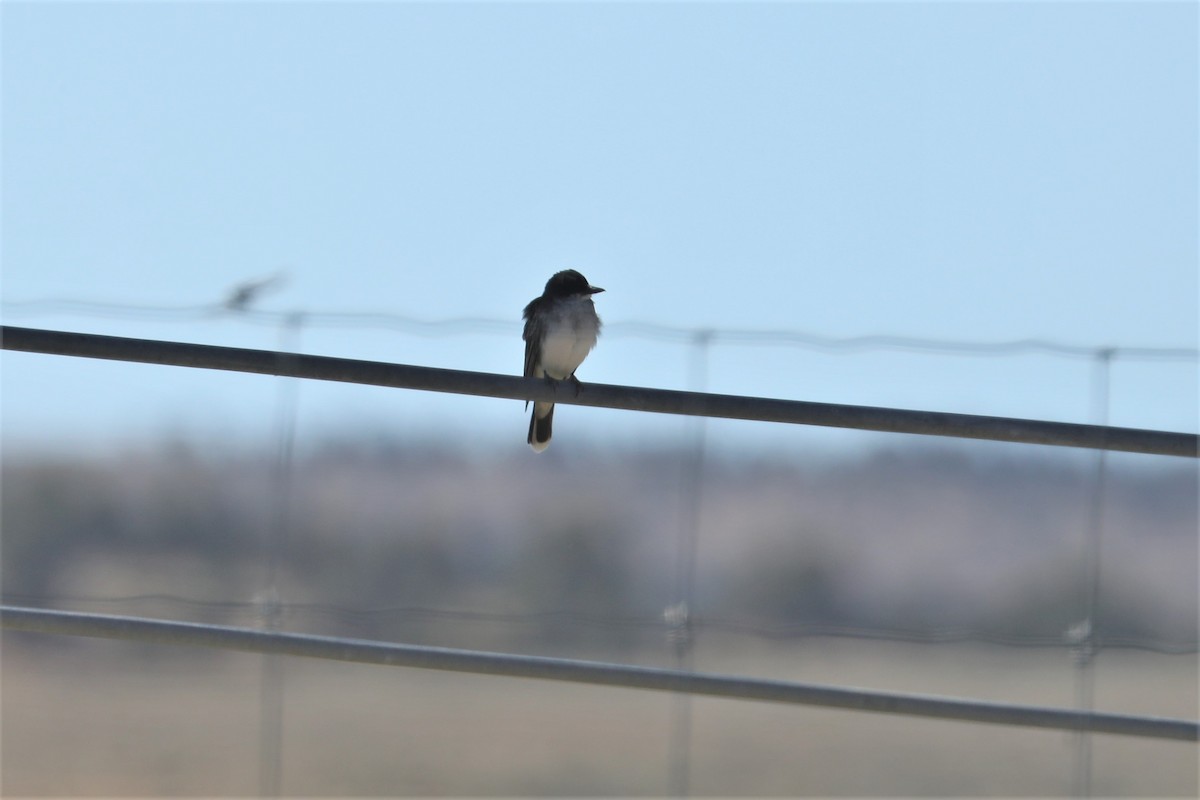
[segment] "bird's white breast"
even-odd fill
[[[547,376],[561,381],[573,374],[596,344],[600,325],[592,300],[588,297],[579,297],[560,302],[546,323],[541,354],[541,365]]]

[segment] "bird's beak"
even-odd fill
[[[600,293],[606,291],[602,288],[589,285],[588,292],[589,294],[593,294]]]

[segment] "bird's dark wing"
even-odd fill
[[[523,314],[525,321],[523,336],[525,347],[524,377],[534,377],[537,364],[540,354],[540,344],[543,337],[543,333],[540,315],[536,313],[541,305],[542,298],[539,297],[530,302],[526,307]]]

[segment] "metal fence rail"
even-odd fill
[[[587,383],[578,394],[569,386],[515,376],[268,351],[1,326],[2,349],[20,351],[232,371],[521,400],[536,400],[638,411],[773,422],[1122,451],[1196,458],[1200,453],[1200,435],[1195,434],[1059,422],[835,404]]]
[[[962,721],[1190,741],[1200,740],[1200,723],[1187,720],[1003,704],[944,697],[895,693],[586,661],[411,645],[140,618],[4,606],[0,608],[0,627],[8,630],[116,639],[327,659],[339,661],[526,678],[794,704]]]

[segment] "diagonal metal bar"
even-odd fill
[[[521,400],[551,400],[561,403],[639,411],[857,429],[1123,451],[1195,458],[1200,454],[1200,435],[1195,434],[1059,422],[715,394],[589,383],[577,396],[572,387],[523,377],[299,354],[15,327],[0,326],[3,349],[18,351],[232,371]]]
[[[0,606],[0,627],[7,630],[105,638],[328,659],[348,662],[549,680],[656,691],[685,692],[713,697],[753,700],[982,723],[1055,729],[1189,741],[1200,740],[1200,723],[1187,720],[1003,704],[936,696],[894,693],[577,660],[387,643],[383,642],[139,618],[4,606]]]

